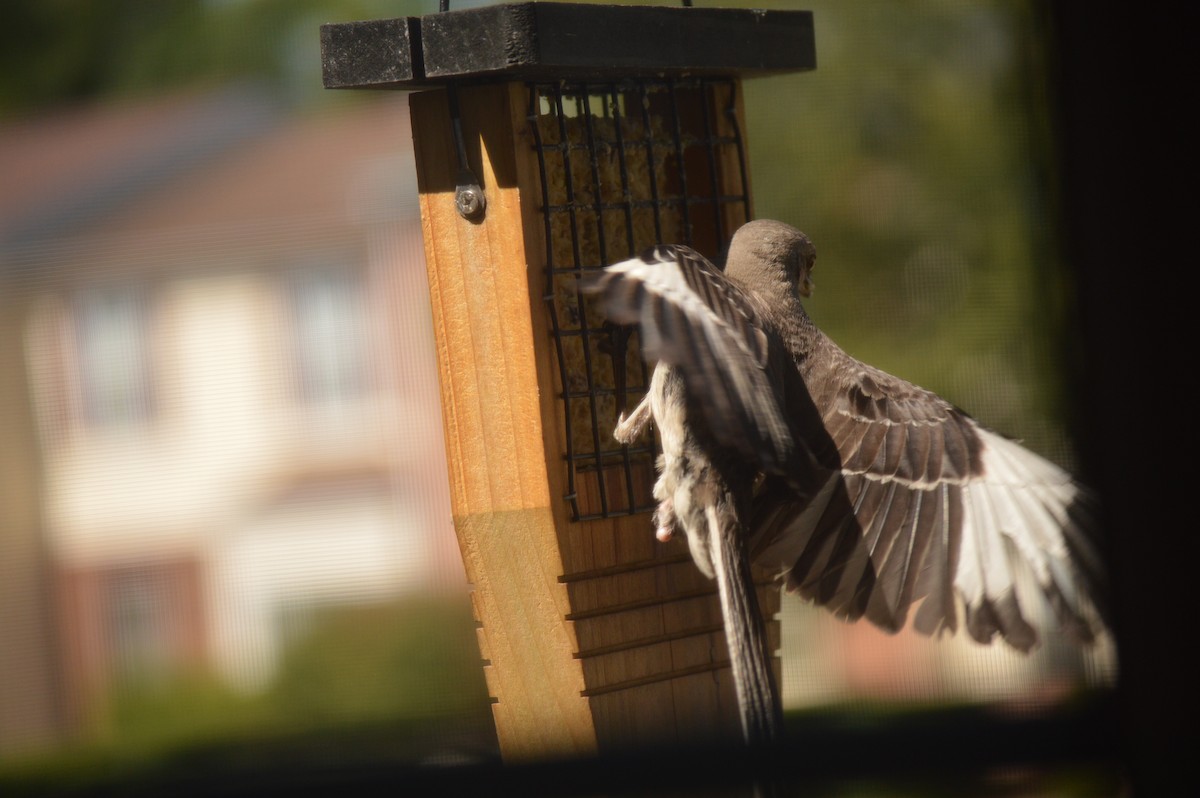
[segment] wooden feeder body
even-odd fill
[[[659,543],[650,516],[656,444],[650,436],[626,449],[610,436],[620,407],[633,408],[649,381],[636,333],[614,329],[577,289],[577,277],[658,243],[686,243],[716,259],[736,228],[752,217],[739,80],[731,68],[726,75],[613,77],[595,69],[589,82],[545,81],[540,61],[517,80],[456,85],[454,103],[445,88],[413,93],[410,102],[431,305],[437,345],[454,523],[472,593],[479,642],[503,755],[508,759],[585,754],[639,745],[737,738],[741,730],[715,585],[695,568],[683,539]],[[486,212],[474,221],[459,215],[455,194],[462,177],[451,108],[456,106],[468,166],[486,195]],[[758,591],[772,649],[778,650],[779,587],[762,573]],[[680,10],[563,6],[552,10],[586,27],[590,13],[667,12],[673,26]],[[491,31],[510,9],[528,9],[531,4],[476,10]],[[371,85],[340,62],[335,85]],[[412,21],[382,26],[392,37],[416,28]],[[394,85],[397,69],[379,70],[377,85]],[[437,55],[426,49],[422,58],[426,74],[436,69]],[[471,11],[432,15],[438,24]],[[811,14],[773,11],[806,17],[811,61]],[[527,61],[546,57],[526,47]]]

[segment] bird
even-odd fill
[[[722,269],[687,245],[659,245],[589,275],[582,283],[614,324],[637,326],[646,362],[654,364],[647,392],[635,409],[619,416],[613,435],[619,443],[631,443],[652,423],[660,441],[653,522],[660,541],[684,533],[696,567],[717,582],[744,738],[749,745],[771,745],[779,738],[782,714],[751,572],[751,562],[778,576],[785,588],[849,621],[864,619],[891,633],[911,625],[930,637],[961,630],[983,645],[998,639],[1024,653],[1039,642],[1035,606],[1046,604],[1065,633],[1086,645],[1109,628],[1097,496],[1065,470],[982,424],[941,396],[851,357],[815,325],[802,306],[814,287],[815,246],[806,234],[785,222],[755,219],[734,231]]]

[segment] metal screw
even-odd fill
[[[481,215],[485,208],[486,202],[481,188],[476,184],[460,185],[456,189],[455,202],[458,213],[465,219],[475,218]]]

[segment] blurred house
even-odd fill
[[[383,601],[407,592],[463,585],[452,531],[406,97],[389,93],[307,115],[290,114],[250,87],[69,111],[0,127],[0,409],[6,450],[0,456],[0,598],[0,750],[71,728],[106,687],[121,678],[153,679],[182,671],[208,670],[247,690],[268,682],[283,646],[315,608],[334,603]]]

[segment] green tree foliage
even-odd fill
[[[234,740],[373,729],[384,736],[406,738],[418,728],[455,727],[479,738],[479,730],[490,730],[490,707],[474,634],[474,624],[465,598],[413,598],[388,604],[334,606],[312,611],[284,652],[277,673],[263,692],[242,693],[208,673],[183,673],[123,683],[102,699],[107,707],[96,713],[103,726],[92,737],[122,758],[140,759],[178,748]],[[437,746],[438,740],[400,740],[398,754]]]
[[[377,720],[395,717],[461,716],[488,710],[488,701],[470,611],[466,603],[412,599],[402,604],[331,609],[318,615],[309,632],[291,648],[270,691],[270,699],[294,724],[322,724],[327,722]]]
[[[148,773],[160,767],[186,769],[205,761],[230,769],[249,761],[254,768],[313,756],[343,763],[443,761],[497,757],[497,747],[469,604],[465,597],[411,597],[386,604],[330,606],[307,612],[269,685],[260,692],[239,692],[209,672],[159,673],[152,679],[128,679],[97,699],[103,704],[90,713],[96,723],[76,744],[33,759],[0,760],[0,794],[8,787],[24,785],[37,794],[125,774]]]
[[[316,82],[312,88],[320,90],[318,28],[321,23],[428,13],[437,7],[433,0],[250,0],[145,2],[141,0],[48,0],[39,2],[0,0],[0,114],[5,116],[66,102],[164,91],[179,86],[249,78],[273,81],[286,87],[297,78]]]
[[[1056,250],[1048,91],[1042,43],[1043,22],[1029,3],[946,0],[916,4],[878,0],[850,4],[819,0],[775,6],[811,8],[815,16],[818,69],[805,74],[746,82],[747,121],[757,216],[786,218],[809,233],[817,244],[816,292],[808,305],[811,314],[851,354],[942,393],[984,421],[1058,460],[1071,460],[1061,428],[1063,337],[1067,335],[1066,288]]]

